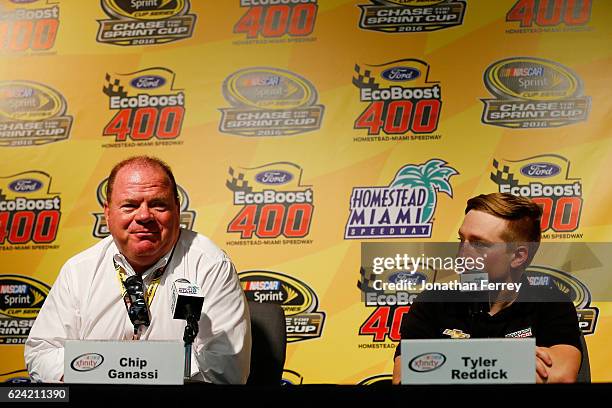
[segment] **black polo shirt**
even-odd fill
[[[488,312],[488,302],[467,301],[465,292],[451,291],[431,291],[420,294],[402,320],[400,331],[402,339],[486,338],[510,338],[535,337],[537,346],[549,347],[554,345],[563,344],[572,345],[581,351],[580,335],[576,309],[571,301],[556,288],[547,286],[531,286],[524,276],[522,280],[523,285],[516,300],[507,307],[492,316]],[[401,353],[399,345],[396,349],[395,357]]]

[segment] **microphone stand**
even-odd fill
[[[199,331],[198,319],[195,314],[191,309],[191,305],[187,304],[186,307],[186,317],[187,323],[184,332],[183,340],[185,345],[185,355],[184,376],[184,380],[187,381],[191,378],[191,366],[192,344]]]

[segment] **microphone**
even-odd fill
[[[488,282],[488,274],[486,271],[478,270],[467,270],[460,275],[460,282],[474,285],[478,288],[475,290],[466,290],[462,291],[469,297],[469,312],[471,317],[474,318],[480,315],[488,312],[489,308],[488,295],[488,291],[481,289],[481,282]]]
[[[175,281],[172,286],[171,307],[172,314],[174,319],[179,319],[186,320],[187,324],[185,328],[183,339],[186,345],[191,344],[197,335],[199,330],[198,322],[200,318],[204,298],[199,287],[190,283],[187,279],[181,278]]]
[[[187,279],[179,278],[173,283],[171,297],[171,311],[174,319],[181,319],[187,321],[184,331],[183,339],[185,346],[185,355],[184,378],[187,382],[191,377],[191,360],[192,352],[191,350],[192,344],[199,331],[199,327],[198,322],[200,318],[204,298],[199,287],[199,286],[190,283]]]
[[[188,320],[193,319],[199,321],[204,298],[198,285],[191,284],[187,279],[181,278],[175,281],[172,287],[171,310],[174,319]]]

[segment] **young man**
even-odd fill
[[[401,322],[401,339],[447,338],[459,332],[463,338],[512,337],[536,337],[536,383],[575,382],[581,361],[580,336],[576,311],[572,303],[554,289],[530,286],[524,272],[536,253],[541,239],[540,221],[542,212],[540,207],[529,199],[501,193],[478,196],[468,200],[464,220],[458,232],[461,243],[460,257],[483,257],[489,282],[498,283],[523,283],[518,293],[512,290],[489,291],[484,302],[465,301],[465,295],[458,302],[450,293],[422,293]],[[394,362],[393,383],[400,384],[400,347],[397,346]]]
[[[199,333],[193,342],[192,357],[192,379],[217,383],[245,383],[249,372],[251,340],[247,305],[234,267],[227,255],[204,236],[180,228],[180,208],[176,182],[169,167],[160,160],[142,155],[122,161],[113,168],[108,179],[104,212],[111,235],[66,262],[40,312],[25,345],[25,361],[33,381],[62,381],[64,365],[64,341],[69,339],[88,340],[183,340],[185,320],[174,320],[171,311],[171,291],[174,281],[181,278],[199,286],[205,299],[199,321]],[[134,306],[125,295],[129,278],[139,274],[144,284],[141,314],[129,316],[127,311]]]

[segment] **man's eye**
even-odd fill
[[[474,243],[473,241],[473,246],[477,248],[488,248],[490,245],[488,243],[481,241],[475,241]]]

